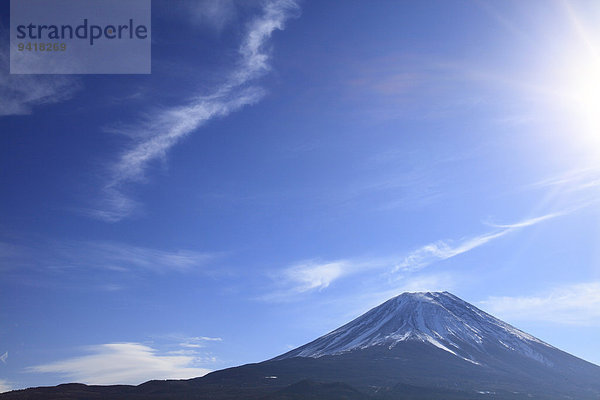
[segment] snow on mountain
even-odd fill
[[[389,300],[345,325],[305,345],[278,357],[280,359],[295,357],[309,357],[316,358],[328,355],[337,355],[374,346],[385,346],[390,350],[402,342],[418,341],[429,344],[474,364],[480,364],[479,356],[496,350],[515,352],[548,365],[552,363],[536,350],[539,346],[553,348],[548,344],[486,313],[472,305],[447,292],[424,292],[419,293],[405,293]]]

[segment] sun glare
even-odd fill
[[[569,8],[569,15],[574,31],[574,42],[570,44],[563,54],[564,62],[560,63],[556,74],[555,91],[562,109],[566,111],[569,124],[575,132],[579,136],[588,144],[594,146],[593,150],[600,152],[600,36],[586,27],[579,15],[574,10]]]
[[[578,65],[574,65],[569,74],[569,79],[565,88],[564,99],[570,107],[570,111],[576,119],[575,123],[586,137],[600,143],[600,62],[597,60],[585,60]]]

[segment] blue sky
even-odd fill
[[[0,97],[0,180],[2,187],[0,234],[0,390],[67,382],[136,384],[152,378],[189,378],[217,369],[267,359],[324,334],[388,298],[408,290],[447,290],[557,347],[600,364],[600,222],[600,33],[597,26],[600,6],[594,1],[424,1],[402,2],[264,0],[255,2],[215,1],[152,2],[152,75],[8,75],[8,2],[2,2]]]

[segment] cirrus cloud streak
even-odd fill
[[[432,264],[461,255],[516,231],[542,223],[576,210],[574,208],[569,210],[547,214],[507,224],[490,225],[494,230],[486,233],[462,239],[457,241],[443,240],[427,244],[410,252],[402,257],[395,255],[377,258],[349,258],[326,261],[319,261],[311,260],[298,263],[288,267],[274,276],[279,288],[273,292],[261,298],[264,300],[271,301],[286,300],[295,296],[313,291],[321,291],[331,286],[334,282],[350,275],[363,274],[369,271],[383,271],[382,279],[385,285],[392,283],[396,286],[399,279],[410,280],[406,275],[419,271]],[[418,285],[419,290],[425,286]],[[427,283],[426,287],[433,287]]]
[[[293,0],[273,0],[265,3],[261,15],[252,20],[238,50],[240,58],[236,67],[224,82],[209,95],[195,95],[187,104],[162,109],[149,114],[139,125],[120,129],[121,133],[136,141],[123,152],[109,170],[109,177],[103,189],[104,196],[97,208],[86,211],[92,216],[110,222],[116,222],[135,213],[139,205],[128,193],[129,184],[144,181],[146,170],[151,162],[165,158],[168,151],[182,139],[212,119],[225,116],[245,106],[256,103],[263,97],[264,91],[261,87],[253,85],[254,81],[269,71],[269,52],[266,44],[275,30],[283,30],[285,22],[298,7]]]

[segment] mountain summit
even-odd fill
[[[480,364],[483,360],[477,356],[481,353],[488,353],[493,348],[503,349],[546,363],[550,363],[537,348],[541,346],[547,348],[553,347],[540,340],[486,313],[470,304],[447,292],[419,292],[402,294],[389,300],[336,330],[277,358],[282,359],[294,357],[319,357],[327,355],[339,355],[350,351],[366,349],[375,346],[385,346],[390,350],[401,342],[417,341],[427,343],[473,364]]]
[[[422,293],[404,293],[385,302],[339,328],[307,344],[267,361],[218,371],[190,380],[152,381],[136,386],[90,386],[73,384],[47,388],[36,388],[0,394],[0,400],[41,399],[83,399],[100,398],[123,399],[190,399],[215,400],[246,399],[260,400],[325,398],[329,399],[382,400],[402,399],[453,400],[493,399],[498,400],[600,400],[600,367],[566,353],[500,320],[447,292],[426,292]]]

